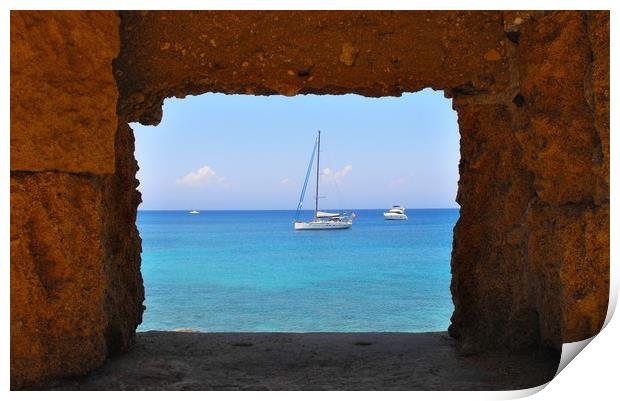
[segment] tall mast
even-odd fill
[[[318,208],[319,190],[319,186],[320,164],[319,162],[320,158],[320,130],[318,131],[317,146],[317,160],[316,181],[315,202],[315,218],[319,217],[318,216]]]

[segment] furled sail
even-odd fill
[[[316,216],[318,218],[325,218],[338,217],[342,215],[339,213],[331,213],[327,212],[317,211]]]

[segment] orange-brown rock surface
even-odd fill
[[[461,153],[458,201],[462,208],[454,235],[452,292],[455,308],[450,332],[467,351],[495,348],[521,349],[543,345],[559,348],[562,342],[581,340],[599,332],[606,313],[609,283],[609,12],[341,12],[12,12],[11,19],[11,374],[14,387],[86,371],[101,363],[108,354],[129,347],[142,314],[143,287],[139,271],[141,243],[134,223],[139,199],[135,174],[137,167],[133,154],[133,135],[128,122],[156,124],[162,119],[161,104],[166,97],[213,92],[270,95],[359,93],[368,96],[395,96],[429,87],[446,91],[459,115]]]
[[[460,99],[456,99],[461,137],[461,162],[458,200],[461,206],[461,218],[455,229],[452,290],[456,308],[451,333],[482,346],[489,343],[522,345],[540,343],[557,348],[563,343],[584,339],[598,332],[606,316],[609,281],[609,175],[608,50],[599,45],[608,30],[608,13],[559,12],[531,15],[514,29],[519,29],[519,44],[513,49],[511,71],[518,94],[503,107],[476,104],[460,106]],[[606,65],[607,69],[599,68],[593,76],[593,65]],[[593,47],[592,35],[597,35],[598,47]]]
[[[506,38],[502,23],[502,14],[497,12],[336,12],[319,11],[309,12],[122,12],[121,53],[114,66],[121,96],[119,105],[123,118],[148,124],[157,123],[161,120],[161,103],[165,97],[214,92],[267,95],[272,94],[296,95],[308,93],[325,94],[357,93],[369,96],[395,96],[429,87],[437,89],[449,88],[468,93],[500,92],[511,82],[507,55],[513,45]],[[484,55],[490,51],[500,56],[487,61]]]
[[[105,258],[103,266],[106,278],[104,309],[108,320],[105,335],[109,354],[126,350],[133,342],[136,327],[142,322],[144,290],[140,269],[141,259],[141,240],[135,223],[137,207],[141,201],[141,195],[136,189],[138,182],[136,175],[138,168],[134,155],[134,138],[133,133],[127,124],[121,124],[116,132],[116,173],[105,177],[103,181],[103,207],[105,214],[103,243]]]
[[[24,173],[11,173],[11,376],[13,385],[27,384],[64,374],[68,375],[84,373],[100,365],[106,358],[104,329],[108,321],[102,309],[106,287],[106,278],[103,271],[104,253],[101,235],[105,217],[102,208],[102,183],[98,177],[47,172],[34,174]]]
[[[114,348],[108,346],[113,316],[105,306],[111,292],[112,273],[110,238],[132,230],[133,221],[113,220],[108,205],[109,182],[115,175],[115,134],[118,125],[116,110],[118,91],[112,72],[112,62],[120,46],[118,33],[119,19],[115,12],[33,12],[15,11],[11,14],[11,330],[11,383],[14,388],[61,376],[82,374],[100,365]],[[131,255],[139,252],[139,246],[124,237],[121,241],[132,249],[124,255],[114,255],[131,263]],[[132,337],[134,326],[124,334],[129,342]],[[115,301],[131,304],[130,299]],[[128,325],[132,319],[122,316]]]
[[[11,42],[10,46],[11,96],[10,108],[11,118],[11,171],[54,171],[101,174],[114,172],[114,137],[109,134],[117,128],[116,106],[118,93],[109,62],[117,55],[119,46],[118,30],[119,18],[112,12],[82,12],[20,11],[11,13]]]

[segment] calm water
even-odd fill
[[[292,227],[292,211],[216,211],[192,215],[185,211],[139,211],[138,226],[143,241],[142,268],[146,291],[146,310],[140,330],[190,328],[202,331],[275,331],[296,332],[319,331],[401,331],[412,332],[446,330],[453,308],[449,291],[452,230],[458,216],[458,209],[407,210],[409,221],[384,221],[381,210],[356,210],[357,217],[351,230],[295,232]]]

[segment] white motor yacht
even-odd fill
[[[395,205],[397,206],[392,206],[392,208],[388,211],[383,214],[385,219],[388,220],[407,220],[408,218],[406,214],[405,213],[405,208],[401,206]]]

